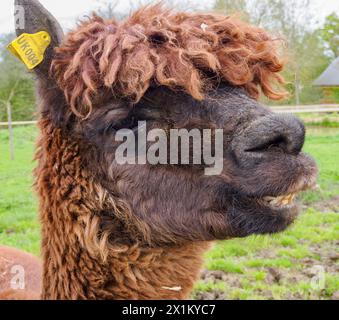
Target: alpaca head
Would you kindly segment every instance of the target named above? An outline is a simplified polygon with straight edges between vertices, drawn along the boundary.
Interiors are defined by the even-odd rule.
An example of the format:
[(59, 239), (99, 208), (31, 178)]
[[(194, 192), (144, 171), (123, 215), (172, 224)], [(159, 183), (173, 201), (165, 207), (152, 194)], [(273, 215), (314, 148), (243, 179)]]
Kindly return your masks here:
[[(271, 233), (283, 230), (294, 220), (298, 212), (298, 206), (293, 200), (294, 195), (315, 183), (316, 166), (313, 160), (301, 151), (304, 142), (305, 130), (303, 124), (293, 116), (276, 115), (257, 101), (261, 92), (269, 98), (278, 99), (285, 94), (277, 89), (284, 80), (277, 74), (283, 67), (277, 55), (276, 43), (264, 30), (247, 25), (233, 18), (213, 14), (191, 13), (174, 13), (157, 6), (142, 9), (122, 22), (106, 21), (96, 16), (81, 24), (64, 38), (56, 21), (34, 0), (17, 0), (18, 4), (27, 6), (25, 32), (48, 31), (52, 37), (52, 45), (48, 50), (44, 61), (36, 70), (38, 77), (47, 83), (49, 88), (60, 92), (58, 105), (43, 105), (42, 115), (78, 144), (83, 169), (111, 198), (114, 204), (97, 212), (106, 231), (119, 229), (120, 241), (154, 246), (246, 236), (255, 233)], [(217, 129), (222, 129), (222, 146), (212, 143), (212, 153), (221, 155), (221, 171), (208, 176), (205, 169), (212, 166), (203, 156), (200, 163), (195, 163), (192, 154), (203, 149), (203, 143), (194, 144), (191, 138), (186, 147), (189, 152), (186, 161), (179, 157), (178, 164), (164, 161), (160, 164), (142, 163), (135, 159), (123, 164), (117, 161), (117, 151), (124, 142), (116, 136), (123, 128), (133, 135), (131, 151), (139, 150), (144, 142), (138, 138), (154, 129), (161, 129), (162, 137), (169, 138), (171, 129), (194, 129), (202, 143), (204, 130), (210, 130), (211, 137), (217, 139)], [(164, 139), (166, 153), (165, 160), (170, 157), (170, 139)], [(146, 151), (155, 146), (149, 141), (144, 141)]]

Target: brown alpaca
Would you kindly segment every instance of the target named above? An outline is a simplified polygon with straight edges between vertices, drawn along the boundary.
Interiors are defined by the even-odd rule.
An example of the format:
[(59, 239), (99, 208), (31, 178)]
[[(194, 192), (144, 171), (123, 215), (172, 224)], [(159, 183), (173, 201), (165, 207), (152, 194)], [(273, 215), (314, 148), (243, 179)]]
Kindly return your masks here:
[[(38, 124), (41, 132), (36, 155), (38, 165), (35, 171), (36, 187), (40, 201), (40, 216), (42, 227), (42, 299), (183, 299), (188, 297), (201, 268), (203, 254), (214, 240), (282, 231), (293, 222), (298, 212), (298, 205), (291, 201), (294, 194), (311, 186), (315, 182), (316, 166), (313, 160), (301, 151), (304, 141), (304, 125), (294, 117), (276, 115), (256, 101), (261, 91), (273, 100), (284, 96), (274, 84), (284, 82), (278, 73), (283, 67), (276, 53), (275, 42), (265, 31), (245, 24), (233, 18), (213, 14), (191, 13), (174, 13), (158, 5), (141, 9), (123, 22), (105, 21), (95, 15), (64, 38), (58, 23), (36, 0), (15, 0), (26, 9), (24, 30), (17, 30), (18, 34), (46, 30), (52, 35), (52, 42), (41, 65), (36, 68), (41, 118)], [(147, 130), (159, 128), (167, 131), (174, 128), (224, 129), (223, 172), (216, 176), (204, 176), (205, 164), (180, 163), (176, 165), (118, 164), (114, 153), (121, 144), (113, 135), (121, 128), (135, 129), (141, 120), (147, 120)]]
[[(19, 300), (28, 298), (31, 299), (38, 299), (41, 288), (41, 271), (42, 273), (41, 263), (38, 258), (37, 258), (32, 255), (13, 248), (5, 247), (0, 247), (0, 299), (19, 299)], [(17, 290), (11, 289), (11, 281), (14, 277), (17, 271), (14, 267), (18, 264), (24, 268), (25, 272), (24, 279), (26, 288)]]

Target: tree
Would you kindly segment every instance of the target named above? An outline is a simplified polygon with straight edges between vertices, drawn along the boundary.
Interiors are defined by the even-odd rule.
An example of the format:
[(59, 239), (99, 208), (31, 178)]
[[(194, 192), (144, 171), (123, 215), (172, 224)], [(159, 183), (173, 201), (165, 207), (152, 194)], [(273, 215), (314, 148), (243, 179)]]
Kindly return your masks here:
[(279, 1), (251, 0), (240, 0), (236, 1), (232, 0), (217, 0), (215, 4), (215, 9), (227, 15), (241, 15), (243, 19), (255, 25), (261, 26), (265, 27), (272, 22), (272, 17), (275, 13), (280, 4)]
[(119, 0), (110, 0), (112, 1), (106, 0), (97, 0), (98, 6), (98, 14), (102, 17), (106, 19), (110, 19), (115, 18), (119, 20), (121, 17), (121, 13), (120, 15), (117, 11), (117, 9), (119, 2)]
[[(10, 101), (13, 120), (30, 120), (34, 118), (35, 106), (35, 92), (32, 74), (28, 73), (26, 68), (17, 58), (13, 56), (7, 51), (6, 46), (11, 40), (16, 37), (12, 34), (8, 35), (4, 35), (0, 37), (0, 101)], [(6, 110), (7, 106), (6, 103), (0, 103), (0, 121), (6, 121), (8, 115)]]
[(327, 49), (332, 58), (335, 58), (339, 56), (339, 16), (335, 13), (333, 13), (326, 17), (326, 18), (322, 32), (322, 38), (324, 41)]
[(246, 12), (243, 14), (249, 22), (269, 30), (272, 35), (280, 39), (284, 39), (286, 44), (283, 54), (288, 62), (284, 72), (286, 79), (291, 83), (289, 87), (292, 99), (285, 102), (298, 104), (321, 99), (321, 91), (316, 89), (312, 88), (312, 82), (317, 76), (317, 72), (325, 67), (328, 62), (328, 58), (324, 54), (324, 46), (320, 36), (319, 30), (314, 30), (316, 19), (316, 15), (310, 0), (243, 0), (239, 1), (223, 0), (217, 0), (215, 3), (215, 8), (221, 10), (225, 13), (231, 13), (241, 11)]
[(222, 12), (223, 14), (230, 15), (238, 13), (246, 13), (247, 15), (247, 5), (248, 5), (246, 0), (240, 0), (236, 1), (232, 0), (217, 0), (214, 6), (215, 10)]
[(6, 109), (7, 113), (7, 118), (9, 133), (10, 154), (10, 159), (14, 161), (14, 141), (12, 123), (12, 101), (17, 89), (19, 81), (17, 80), (13, 85), (10, 90), (8, 96), (6, 100), (0, 100), (0, 103), (3, 104)]
[[(206, 9), (207, 5), (204, 1), (192, 0), (162, 0), (164, 1), (159, 1), (163, 4), (169, 8), (175, 8), (175, 10), (184, 11), (197, 11)], [(148, 5), (153, 5), (159, 3), (159, 2), (158, 0), (129, 0), (129, 7), (131, 11), (132, 12), (138, 9), (143, 6)]]
[[(99, 15), (107, 19), (115, 18), (117, 20), (123, 20), (128, 14), (137, 10), (143, 6), (159, 3), (159, 1), (153, 0), (126, 0), (121, 7), (121, 0), (96, 0), (98, 6), (97, 11)], [(175, 8), (176, 10), (189, 11), (196, 11), (206, 9), (207, 6), (204, 2), (195, 0), (165, 0), (160, 3), (162, 3), (170, 8)]]
[(14, 157), (14, 146), (12, 124), (12, 120), (28, 120), (33, 118), (35, 106), (34, 91), (34, 87), (32, 79), (21, 62), (16, 58), (10, 55), (5, 46), (16, 37), (12, 34), (0, 37), (0, 121), (7, 121), (8, 123), (9, 135), (10, 157), (13, 161)]

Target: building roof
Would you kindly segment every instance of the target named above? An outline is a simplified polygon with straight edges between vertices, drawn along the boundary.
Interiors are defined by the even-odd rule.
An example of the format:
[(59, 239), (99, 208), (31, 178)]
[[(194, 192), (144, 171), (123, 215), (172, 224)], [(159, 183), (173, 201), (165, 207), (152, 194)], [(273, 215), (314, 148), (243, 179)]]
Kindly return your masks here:
[(320, 75), (318, 79), (315, 80), (313, 84), (316, 86), (327, 87), (335, 87), (339, 86), (339, 57), (332, 62), (324, 72)]

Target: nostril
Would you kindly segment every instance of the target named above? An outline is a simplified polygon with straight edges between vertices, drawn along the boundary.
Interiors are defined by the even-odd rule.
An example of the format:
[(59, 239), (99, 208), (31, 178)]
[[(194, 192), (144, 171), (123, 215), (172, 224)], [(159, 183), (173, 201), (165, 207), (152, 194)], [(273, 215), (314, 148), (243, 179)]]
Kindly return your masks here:
[(305, 133), (305, 128), (302, 122), (293, 116), (289, 115), (269, 115), (253, 122), (246, 130), (242, 132), (241, 136), (235, 141), (234, 145), (237, 145), (237, 149), (247, 153), (255, 153), (263, 155), (264, 153), (277, 152), (282, 152), (288, 154), (295, 155), (299, 154), (304, 143)]
[(277, 136), (272, 138), (264, 142), (260, 142), (259, 144), (254, 147), (249, 148), (244, 151), (246, 152), (257, 152), (276, 151), (281, 151), (288, 152), (288, 143), (287, 138), (281, 135)]

